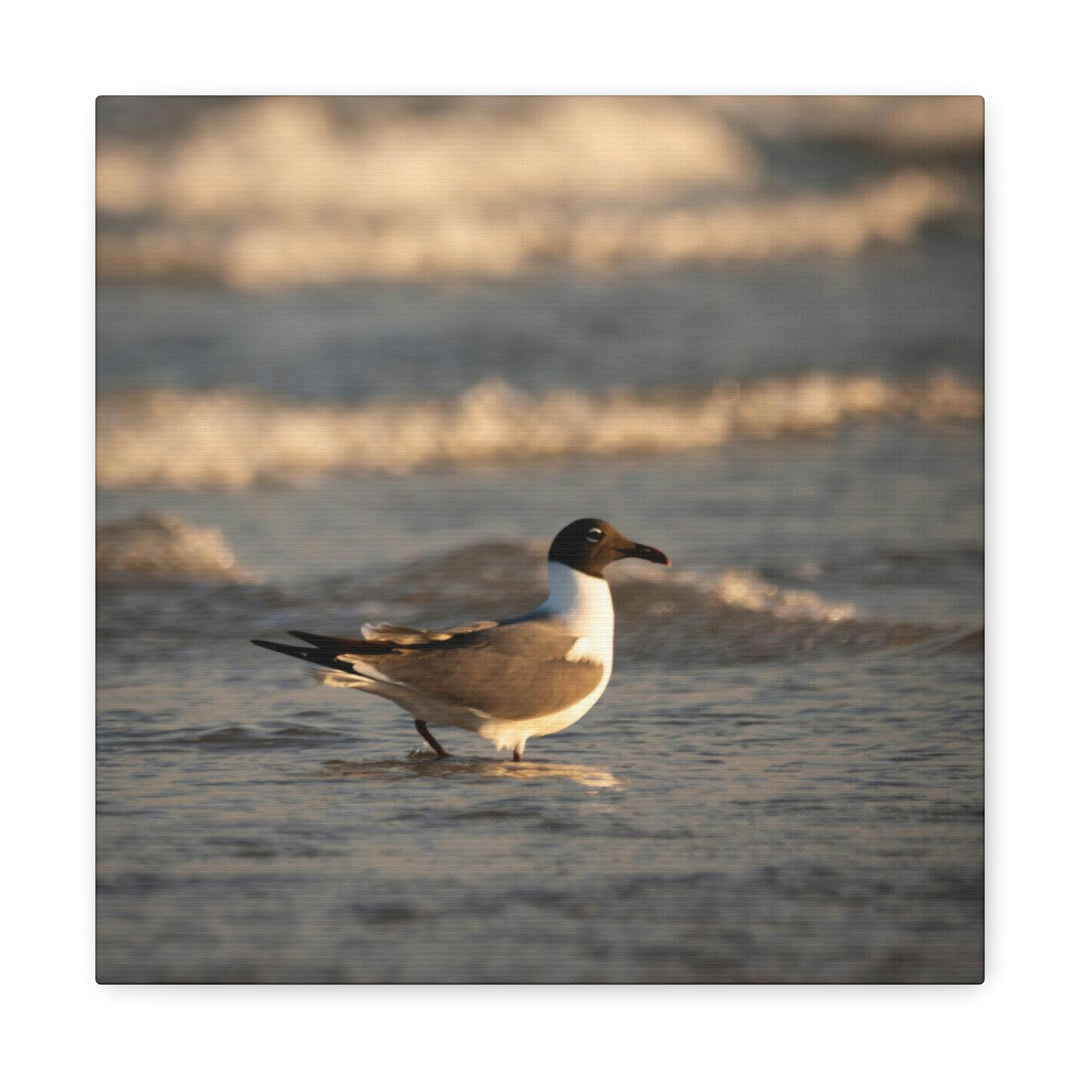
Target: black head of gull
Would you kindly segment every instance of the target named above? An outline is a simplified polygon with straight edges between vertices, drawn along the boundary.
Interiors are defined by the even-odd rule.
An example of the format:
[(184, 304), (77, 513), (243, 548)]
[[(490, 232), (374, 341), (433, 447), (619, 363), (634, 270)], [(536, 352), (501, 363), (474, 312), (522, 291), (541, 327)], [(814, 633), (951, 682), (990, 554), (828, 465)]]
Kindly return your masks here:
[(671, 561), (659, 549), (630, 540), (607, 521), (597, 518), (583, 518), (570, 523), (557, 534), (549, 549), (548, 559), (594, 577), (603, 577), (605, 568), (617, 559), (636, 558), (669, 566)]

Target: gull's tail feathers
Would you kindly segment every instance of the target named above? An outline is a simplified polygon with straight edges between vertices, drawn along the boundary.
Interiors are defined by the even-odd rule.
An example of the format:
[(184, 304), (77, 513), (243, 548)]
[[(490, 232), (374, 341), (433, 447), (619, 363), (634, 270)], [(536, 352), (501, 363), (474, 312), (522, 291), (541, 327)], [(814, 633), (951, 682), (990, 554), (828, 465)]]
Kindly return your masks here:
[(252, 639), (252, 643), (258, 646), (342, 672), (355, 674), (352, 665), (338, 658), (344, 650), (338, 646), (332, 647), (311, 642), (309, 646), (299, 646), (257, 639)]
[[(253, 644), (319, 665), (321, 669), (313, 673), (317, 681), (326, 686), (342, 688), (356, 688), (380, 693), (377, 680), (356, 671), (355, 666), (357, 656), (342, 651), (342, 646), (352, 646), (364, 644), (353, 639), (325, 638), (317, 635), (289, 632), (309, 642), (309, 646), (299, 646), (257, 639), (252, 640)], [(389, 650), (378, 650), (384, 653)]]
[(353, 688), (365, 690), (371, 690), (377, 685), (377, 681), (363, 675), (331, 669), (321, 669), (312, 673), (317, 681), (322, 685), (337, 688)]

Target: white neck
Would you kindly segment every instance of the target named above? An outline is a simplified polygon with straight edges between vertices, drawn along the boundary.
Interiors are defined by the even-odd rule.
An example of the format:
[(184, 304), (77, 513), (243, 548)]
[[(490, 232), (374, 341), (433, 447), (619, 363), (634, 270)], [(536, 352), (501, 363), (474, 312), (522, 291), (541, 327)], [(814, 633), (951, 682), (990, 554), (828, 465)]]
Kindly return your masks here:
[(609, 585), (605, 579), (582, 573), (559, 562), (548, 562), (550, 590), (547, 600), (537, 612), (559, 618), (575, 636), (589, 641), (594, 647), (610, 651), (614, 628), (614, 613)]

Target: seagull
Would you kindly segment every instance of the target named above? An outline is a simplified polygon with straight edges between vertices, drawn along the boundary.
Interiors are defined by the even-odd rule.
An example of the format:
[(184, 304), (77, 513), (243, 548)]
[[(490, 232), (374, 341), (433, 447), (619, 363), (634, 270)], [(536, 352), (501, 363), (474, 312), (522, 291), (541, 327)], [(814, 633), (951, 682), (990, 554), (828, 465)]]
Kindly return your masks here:
[(451, 756), (430, 731), (428, 724), (467, 729), (494, 743), (497, 750), (512, 750), (514, 762), (521, 762), (528, 739), (563, 731), (585, 715), (603, 694), (612, 672), (614, 611), (605, 569), (615, 560), (635, 558), (670, 566), (670, 560), (658, 549), (631, 541), (609, 523), (596, 517), (572, 521), (555, 536), (548, 553), (549, 595), (543, 604), (529, 614), (501, 621), (481, 621), (442, 630), (422, 630), (385, 623), (363, 625), (360, 638), (334, 637), (289, 630), (304, 646), (254, 639), (253, 644), (323, 666), (322, 681), (328, 685), (353, 688), (390, 700), (412, 715), (419, 734), (441, 759)]

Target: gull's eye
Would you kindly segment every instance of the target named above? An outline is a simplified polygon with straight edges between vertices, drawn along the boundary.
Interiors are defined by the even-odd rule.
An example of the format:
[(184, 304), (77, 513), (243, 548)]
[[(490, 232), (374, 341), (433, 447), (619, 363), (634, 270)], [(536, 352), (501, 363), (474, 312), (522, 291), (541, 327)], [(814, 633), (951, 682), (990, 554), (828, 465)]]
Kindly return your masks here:
[(594, 527), (589, 530), (586, 536), (587, 541), (591, 543), (598, 543), (604, 536), (603, 532), (600, 528)]

